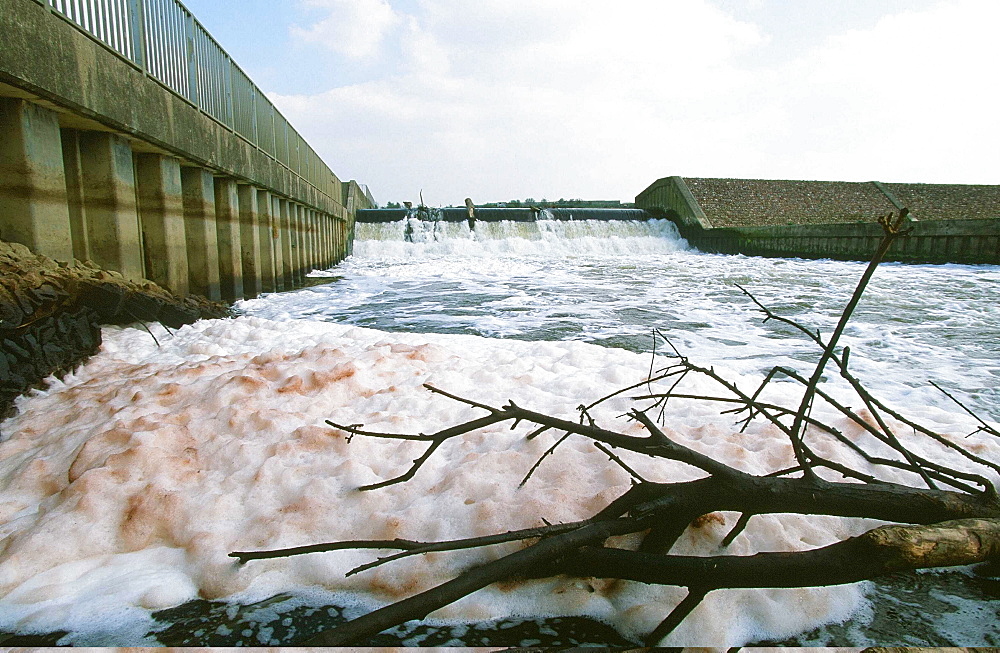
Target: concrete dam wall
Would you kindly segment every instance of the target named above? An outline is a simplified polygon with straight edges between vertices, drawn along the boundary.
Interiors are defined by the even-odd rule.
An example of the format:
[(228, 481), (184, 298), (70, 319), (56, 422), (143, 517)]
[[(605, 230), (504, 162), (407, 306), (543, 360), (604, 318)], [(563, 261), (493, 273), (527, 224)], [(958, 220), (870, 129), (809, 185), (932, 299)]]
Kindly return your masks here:
[(36, 253), (61, 261), (88, 261), (133, 280), (147, 278), (181, 296), (192, 293), (229, 301), (296, 286), (311, 268), (331, 266), (349, 254), (355, 211), (375, 205), (368, 189), (355, 181), (342, 182), (180, 2), (173, 0), (110, 0), (96, 4), (61, 0), (0, 0), (0, 239), (23, 244)]
[(675, 221), (684, 237), (703, 251), (764, 256), (868, 260), (883, 233), (875, 218), (909, 208), (911, 234), (894, 242), (886, 260), (928, 263), (1000, 264), (1000, 185), (914, 184), (893, 183), (691, 178), (673, 176), (656, 181), (636, 197), (637, 206)]
[[(473, 219), (488, 222), (529, 222), (546, 219), (563, 220), (646, 220), (653, 216), (641, 209), (593, 208), (551, 208), (543, 209), (523, 207), (508, 208), (482, 207), (474, 209)], [(410, 209), (401, 208), (367, 209), (358, 211), (356, 215), (357, 222), (368, 223), (379, 223), (396, 222), (408, 218), (413, 218), (432, 221), (460, 222), (469, 220), (470, 216), (466, 208), (447, 207), (443, 208), (418, 207)]]

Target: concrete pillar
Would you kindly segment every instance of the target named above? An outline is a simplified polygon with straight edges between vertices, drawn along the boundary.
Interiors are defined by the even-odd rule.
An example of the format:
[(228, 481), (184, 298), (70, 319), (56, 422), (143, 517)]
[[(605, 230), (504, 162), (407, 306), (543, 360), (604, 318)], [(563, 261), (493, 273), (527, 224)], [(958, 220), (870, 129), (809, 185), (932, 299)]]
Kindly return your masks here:
[(340, 262), (342, 256), (341, 241), (341, 235), (342, 221), (335, 217), (332, 221), (334, 248), (334, 262), (335, 264)]
[(307, 268), (307, 272), (316, 269), (323, 267), (320, 262), (318, 240), (318, 233), (316, 217), (316, 210), (306, 207), (305, 212), (307, 223), (307, 240), (308, 246), (307, 251), (308, 255)]
[(261, 292), (276, 292), (274, 241), (273, 235), (273, 205), (271, 193), (265, 190), (257, 190), (257, 204), (259, 212), (258, 229), (258, 240), (260, 264)]
[(315, 249), (315, 259), (317, 269), (326, 269), (328, 266), (325, 256), (322, 213), (314, 209), (312, 212)]
[(338, 250), (338, 257), (345, 257), (349, 252), (349, 243), (348, 239), (349, 231), (349, 226), (347, 222), (338, 218), (336, 228), (337, 226)]
[(323, 259), (326, 267), (331, 267), (334, 265), (333, 260), (333, 256), (330, 227), (331, 220), (329, 214), (321, 213), (320, 215), (323, 252)]
[(118, 271), (128, 279), (139, 280), (145, 277), (144, 263), (136, 197), (135, 171), (130, 143), (126, 138), (113, 133), (94, 131), (80, 131), (79, 136), (83, 189), (84, 214), (88, 233), (88, 240), (91, 259), (102, 268)]
[(214, 178), (208, 170), (196, 167), (182, 168), (182, 180), (183, 200), (189, 271), (189, 288), (191, 292), (199, 294), (217, 302), (222, 299), (220, 282), (218, 246), (215, 218), (215, 199)]
[(311, 260), (309, 240), (308, 209), (300, 204), (296, 205), (298, 215), (299, 227), (300, 263), (301, 267), (300, 272), (300, 283), (302, 283), (308, 273), (311, 269)]
[(329, 218), (331, 246), (331, 261), (334, 265), (338, 263), (337, 228), (339, 220), (334, 215), (330, 215)]
[(57, 113), (23, 100), (0, 97), (0, 217), (0, 238), (25, 245), (35, 253), (45, 255), (57, 260), (68, 261), (73, 257), (71, 226), (67, 202), (60, 131)]
[(332, 266), (331, 250), (329, 240), (329, 215), (323, 212), (319, 212), (317, 216), (318, 218), (319, 229), (321, 248), (321, 256), (324, 267), (328, 268)]
[(301, 211), (302, 206), (290, 201), (289, 206), (290, 237), (292, 250), (291, 254), (292, 266), (292, 279), (294, 285), (302, 285), (304, 262)]
[(336, 265), (338, 261), (337, 260), (337, 218), (330, 214), (329, 213), (326, 217), (327, 230), (330, 240), (330, 265)]
[(312, 222), (311, 217), (312, 211), (307, 207), (301, 205), (301, 216), (303, 227), (303, 248), (304, 252), (303, 267), (303, 278), (315, 268)]
[(250, 185), (244, 184), (238, 184), (237, 193), (238, 197), (242, 258), (242, 270), (244, 289), (244, 295), (248, 298), (256, 297), (262, 293), (260, 224), (261, 220), (258, 198), (258, 189)]
[(156, 154), (139, 154), (136, 158), (137, 199), (145, 253), (145, 267), (148, 278), (182, 296), (189, 293), (189, 274), (180, 161), (173, 157)]
[(235, 179), (224, 177), (216, 177), (214, 181), (215, 194), (216, 226), (218, 240), (220, 283), (223, 299), (231, 302), (244, 298), (240, 226), (237, 186)]
[(318, 267), (325, 269), (329, 267), (329, 262), (327, 256), (325, 233), (325, 221), (323, 213), (319, 211), (314, 211), (314, 223), (316, 232), (317, 246), (317, 263)]
[(313, 265), (314, 269), (324, 269), (325, 267), (322, 255), (322, 249), (319, 216), (319, 212), (314, 209), (309, 209), (312, 250), (313, 252)]
[(307, 207), (303, 207), (304, 234), (305, 238), (305, 265), (304, 270), (306, 274), (315, 269), (316, 265), (315, 238), (313, 223), (313, 210)]
[(307, 212), (305, 207), (300, 204), (295, 204), (298, 223), (299, 263), (299, 278), (298, 283), (303, 284), (307, 274), (311, 270), (310, 265), (308, 243), (308, 231)]
[(62, 129), (61, 134), (64, 170), (66, 183), (67, 205), (69, 212), (73, 257), (81, 261), (86, 261), (91, 258), (89, 246), (88, 232), (84, 210), (83, 180), (82, 165), (80, 154), (79, 131), (74, 129)]
[(283, 253), (283, 244), (284, 240), (282, 226), (281, 208), (282, 200), (276, 196), (271, 196), (271, 237), (273, 244), (274, 266), (275, 288), (276, 291), (284, 290), (286, 286), (285, 265), (286, 258)]
[(284, 285), (285, 289), (290, 289), (295, 286), (294, 277), (294, 258), (292, 218), (294, 211), (288, 200), (281, 198), (279, 204), (280, 227), (283, 263), (283, 271)]

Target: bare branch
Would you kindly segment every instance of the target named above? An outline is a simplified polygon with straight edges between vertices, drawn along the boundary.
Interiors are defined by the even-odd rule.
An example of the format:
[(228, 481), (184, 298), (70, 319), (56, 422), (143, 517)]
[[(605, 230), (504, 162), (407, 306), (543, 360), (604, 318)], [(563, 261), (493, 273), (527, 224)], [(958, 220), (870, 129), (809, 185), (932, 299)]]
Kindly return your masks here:
[(423, 384), (423, 387), (435, 394), (439, 394), (454, 400), (468, 405), (486, 410), (496, 414), (497, 409), (478, 402), (451, 394), (435, 387), (430, 384)]
[(631, 476), (633, 480), (639, 483), (643, 483), (648, 482), (620, 458), (601, 443), (595, 442), (594, 446), (608, 456), (610, 460), (614, 462)]
[(981, 426), (977, 431), (985, 432), (995, 436), (1000, 437), (1000, 431), (988, 424), (956, 398), (937, 384), (932, 381), (929, 383), (939, 390), (971, 416), (979, 422)]
[(566, 432), (548, 449), (541, 456), (533, 465), (519, 483), (518, 488), (523, 487), (534, 473), (540, 466), (544, 459), (553, 453), (559, 445), (561, 445), (571, 434)]
[(520, 576), (537, 564), (553, 559), (568, 551), (574, 550), (589, 543), (600, 542), (612, 536), (641, 530), (642, 525), (638, 520), (626, 519), (593, 523), (570, 532), (543, 539), (529, 547), (499, 559), (471, 569), (453, 579), (424, 592), (374, 611), (332, 629), (324, 631), (303, 644), (313, 646), (345, 646), (356, 643), (397, 624), (414, 619), (421, 619), (431, 612), (493, 583), (507, 578)]

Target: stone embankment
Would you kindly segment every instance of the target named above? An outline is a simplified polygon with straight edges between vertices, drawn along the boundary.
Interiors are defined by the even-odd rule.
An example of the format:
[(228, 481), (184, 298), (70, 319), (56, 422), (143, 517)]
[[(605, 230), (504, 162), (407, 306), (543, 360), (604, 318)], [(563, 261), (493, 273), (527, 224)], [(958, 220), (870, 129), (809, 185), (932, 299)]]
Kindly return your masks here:
[(98, 351), (101, 341), (101, 325), (123, 324), (157, 321), (170, 328), (178, 328), (202, 318), (217, 318), (229, 314), (228, 306), (196, 296), (180, 298), (151, 282), (131, 282), (115, 272), (107, 272), (88, 264), (65, 265), (35, 254), (22, 245), (0, 241), (0, 420), (14, 413), (14, 399), (34, 387), (40, 387), (50, 375), (62, 376)]
[(919, 184), (885, 183), (886, 187), (920, 220), (970, 220), (997, 219), (1000, 215), (1000, 185)]
[[(805, 181), (709, 178), (683, 178), (688, 188), (714, 227), (786, 226), (821, 225), (866, 222), (896, 210), (891, 200), (873, 182)], [(1000, 214), (1000, 185), (887, 183), (881, 185), (910, 211), (911, 216), (921, 221), (996, 219)]]
[(714, 227), (753, 226), (772, 226), (866, 222), (891, 211), (894, 207), (875, 186), (869, 183), (739, 179), (685, 178), (688, 187)]

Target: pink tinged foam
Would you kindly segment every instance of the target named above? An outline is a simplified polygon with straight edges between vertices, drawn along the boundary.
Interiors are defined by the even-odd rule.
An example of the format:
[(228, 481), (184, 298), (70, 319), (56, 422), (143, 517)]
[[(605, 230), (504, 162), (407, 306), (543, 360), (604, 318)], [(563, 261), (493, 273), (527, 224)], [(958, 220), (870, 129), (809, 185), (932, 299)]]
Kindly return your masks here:
[[(403, 474), (426, 444), (349, 436), (325, 423), (326, 418), (375, 430), (429, 433), (481, 415), (480, 411), (425, 391), (424, 382), (498, 406), (507, 400), (572, 419), (582, 398), (595, 398), (642, 378), (650, 365), (646, 356), (579, 343), (494, 341), (475, 337), (392, 334), (311, 322), (281, 323), (242, 318), (197, 324), (161, 338), (159, 349), (142, 330), (107, 329), (105, 349), (73, 376), (22, 403), (22, 414), (3, 424), (8, 437), (0, 444), (0, 627), (32, 625), (53, 629), (110, 605), (147, 612), (195, 598), (257, 597), (314, 586), (375, 601), (396, 600), (444, 581), (468, 567), (517, 549), (520, 544), (409, 559), (345, 579), (344, 572), (377, 556), (373, 552), (349, 551), (235, 565), (227, 553), (346, 539), (448, 539), (468, 537), (588, 517), (629, 488), (629, 476), (583, 438), (569, 438), (521, 490), (516, 484), (558, 435), (549, 433), (530, 441), (501, 424), (444, 444), (410, 482), (367, 493), (355, 488)], [(649, 632), (682, 596), (682, 590), (619, 582), (559, 579), (521, 584), (498, 584), (441, 611), (439, 617), (479, 619), (508, 614), (589, 614), (609, 620), (628, 635)], [(712, 594), (669, 643), (741, 643), (755, 636), (789, 634), (846, 615), (859, 604), (858, 587)], [(775, 427), (756, 423), (740, 435), (730, 419), (687, 401), (670, 412), (665, 429), (676, 440), (755, 474), (790, 465), (793, 456), (785, 438)], [(814, 548), (865, 530), (871, 523), (833, 518), (758, 516), (728, 550), (734, 554)], [(737, 516), (717, 512), (688, 530), (675, 549), (679, 554), (712, 555)], [(670, 461), (650, 460), (623, 452), (621, 457), (650, 480), (676, 481), (700, 478), (702, 472)], [(627, 403), (616, 400), (593, 411), (598, 421), (638, 436), (638, 427), (619, 419)], [(998, 456), (996, 443), (973, 439), (986, 455)], [(693, 390), (716, 394), (716, 387), (694, 380)], [(837, 421), (853, 440), (871, 438)], [(968, 421), (945, 415), (964, 435)]]

